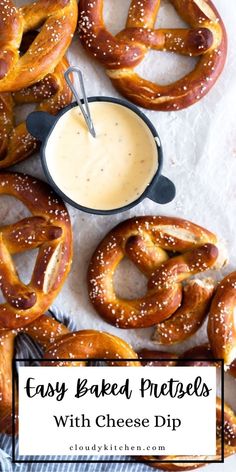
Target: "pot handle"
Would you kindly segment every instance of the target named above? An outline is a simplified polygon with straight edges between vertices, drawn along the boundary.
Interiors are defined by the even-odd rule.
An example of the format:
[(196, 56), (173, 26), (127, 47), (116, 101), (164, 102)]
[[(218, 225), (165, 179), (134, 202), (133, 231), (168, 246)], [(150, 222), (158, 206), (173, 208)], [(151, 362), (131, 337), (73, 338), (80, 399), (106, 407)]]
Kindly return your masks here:
[(175, 186), (172, 181), (171, 181), (166, 177), (161, 175), (158, 180), (156, 184), (151, 188), (149, 193), (148, 194), (148, 198), (149, 198), (153, 201), (160, 204), (166, 204), (170, 202), (174, 199), (176, 194), (176, 190)]
[(47, 137), (52, 127), (57, 119), (57, 117), (50, 114), (46, 112), (38, 111), (29, 114), (26, 120), (26, 125), (27, 129), (31, 135), (41, 141), (44, 141)]

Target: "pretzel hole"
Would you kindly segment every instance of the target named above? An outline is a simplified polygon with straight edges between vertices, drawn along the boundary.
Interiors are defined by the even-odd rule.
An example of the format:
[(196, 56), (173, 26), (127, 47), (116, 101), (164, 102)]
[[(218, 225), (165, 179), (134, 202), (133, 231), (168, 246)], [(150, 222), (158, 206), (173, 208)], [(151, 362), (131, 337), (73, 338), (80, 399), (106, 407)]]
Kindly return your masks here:
[(12, 256), (16, 269), (20, 279), (23, 283), (27, 285), (30, 282), (35, 265), (39, 250), (40, 249), (34, 249), (32, 250), (22, 252), (24, 253), (17, 254)]
[(155, 23), (155, 28), (187, 28), (188, 26), (176, 11), (174, 7), (170, 2), (170, 0), (161, 0), (160, 7)]
[[(14, 264), (20, 280), (27, 286), (30, 282), (36, 261), (39, 249), (35, 249), (31, 251), (26, 251), (20, 254), (14, 255), (12, 257)], [(6, 302), (6, 300), (2, 292), (1, 287), (0, 289), (0, 304)]]
[(132, 0), (122, 0), (122, 9), (120, 4), (120, 0), (104, 0), (104, 5), (103, 12), (104, 22), (108, 31), (109, 31), (114, 35), (123, 30), (125, 26), (127, 20), (129, 8)]
[[(188, 56), (183, 56), (173, 52), (173, 53), (161, 51), (162, 52), (150, 50), (142, 61), (135, 69), (137, 73), (146, 79), (161, 85), (168, 85), (184, 77), (185, 75), (190, 73), (196, 66), (198, 59)], [(179, 15), (169, 0), (161, 0), (161, 5), (157, 17), (154, 28), (159, 29), (165, 28), (169, 29), (176, 28), (189, 28), (189, 25), (186, 24)]]
[(6, 300), (5, 299), (2, 292), (1, 287), (0, 288), (0, 304), (5, 303)]
[(135, 72), (149, 81), (156, 82), (160, 85), (168, 85), (181, 79), (185, 76), (193, 71), (196, 66), (198, 59), (192, 57), (182, 56), (176, 53), (162, 52), (150, 50), (139, 65), (135, 67)]
[(118, 297), (122, 299), (132, 300), (133, 299), (139, 298), (145, 295), (147, 291), (147, 279), (140, 271), (132, 261), (131, 262), (126, 256), (120, 263), (116, 269), (113, 279), (113, 283), (115, 292)]
[(26, 206), (18, 199), (12, 196), (8, 195), (0, 195), (0, 216), (1, 226), (9, 225), (13, 224), (22, 219), (27, 217), (31, 217), (32, 215)]
[(62, 253), (62, 248), (61, 244), (58, 244), (54, 251), (54, 252), (48, 264), (45, 274), (43, 288), (44, 293), (49, 293), (53, 286), (56, 280), (58, 273), (58, 267), (60, 264), (61, 257)]
[(22, 105), (16, 105), (14, 109), (15, 119), (15, 125), (17, 126), (21, 123), (25, 121), (27, 117), (31, 112), (35, 111), (37, 105), (35, 104), (24, 104)]
[[(1, 226), (11, 225), (27, 217), (31, 217), (32, 215), (25, 205), (21, 201), (16, 198), (12, 196), (4, 195), (0, 195), (1, 206), (0, 207), (0, 216)], [(37, 249), (29, 251), (25, 251), (20, 254), (11, 255), (20, 279), (24, 284), (28, 284), (30, 281), (38, 253)], [(0, 303), (5, 303), (5, 299), (0, 288)]]

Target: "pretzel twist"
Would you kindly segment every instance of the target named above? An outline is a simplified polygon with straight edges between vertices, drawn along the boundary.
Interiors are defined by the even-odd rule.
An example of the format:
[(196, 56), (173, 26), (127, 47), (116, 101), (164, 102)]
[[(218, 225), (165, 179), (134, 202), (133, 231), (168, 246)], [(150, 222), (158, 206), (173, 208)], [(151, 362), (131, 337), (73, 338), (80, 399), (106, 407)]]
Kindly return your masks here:
[[(72, 233), (69, 215), (64, 204), (54, 193), (48, 185), (38, 180), (23, 174), (11, 173), (1, 173), (0, 178), (0, 194), (7, 194), (15, 197), (25, 204), (33, 216), (22, 220), (12, 225), (8, 225), (0, 228), (0, 287), (6, 302), (0, 305), (0, 329), (14, 329), (28, 324), (42, 314), (51, 304), (53, 300), (59, 292), (69, 272), (72, 258)], [(36, 248), (40, 248), (38, 254), (30, 283), (26, 285), (19, 279), (11, 255), (17, 253)]]
[[(79, 7), (79, 33), (82, 44), (90, 54), (106, 67), (106, 71), (114, 86), (127, 98), (140, 106), (152, 109), (165, 111), (178, 110), (189, 106), (198, 101), (210, 91), (221, 73), (225, 63), (227, 52), (227, 38), (224, 24), (211, 0), (171, 0), (171, 2), (184, 21), (190, 25), (191, 29), (155, 29), (155, 23), (160, 5), (160, 0), (132, 0), (129, 11), (125, 29), (114, 37), (106, 28), (103, 17), (103, 0), (95, 0), (91, 2), (87, 0), (80, 0)], [(199, 61), (192, 72), (179, 80), (168, 85), (159, 85), (142, 78), (136, 73), (135, 68), (144, 58), (147, 53), (151, 49), (199, 57)]]
[(14, 106), (28, 103), (37, 103), (37, 111), (45, 111), (52, 114), (57, 114), (60, 110), (71, 102), (72, 94), (64, 78), (64, 73), (69, 66), (68, 61), (65, 58), (58, 64), (53, 73), (49, 74), (42, 80), (38, 83), (32, 86), (12, 94), (8, 93), (4, 93), (0, 94), (0, 170), (18, 163), (36, 152), (39, 147), (39, 143), (27, 130), (25, 121), (15, 126), (14, 113)]
[[(17, 10), (14, 4), (11, 0), (2, 0), (0, 6), (0, 47), (0, 92), (10, 92), (17, 91), (30, 86), (41, 80), (48, 74), (53, 72), (58, 64), (62, 59), (71, 42), (76, 26), (78, 9), (76, 0), (55, 0), (52, 2), (48, 0), (41, 0), (28, 4)], [(23, 34), (33, 30), (37, 30), (40, 26), (42, 28), (26, 52), (21, 57), (19, 53), (23, 36)]]
[(205, 280), (193, 280), (187, 281), (185, 286), (183, 288), (183, 299), (181, 307), (168, 319), (158, 324), (153, 335), (153, 341), (160, 343), (158, 344), (169, 345), (182, 342), (192, 336), (202, 325), (205, 320), (208, 313), (210, 304), (214, 290), (214, 283), (210, 278)]
[[(152, 326), (168, 318), (178, 310), (182, 301), (182, 282), (189, 279), (192, 275), (204, 272), (215, 264), (218, 257), (217, 240), (215, 235), (202, 228), (187, 221), (175, 218), (156, 216), (130, 219), (120, 224), (109, 233), (99, 245), (91, 258), (88, 271), (88, 284), (90, 300), (98, 312), (107, 322), (121, 328), (138, 328)], [(116, 295), (113, 284), (114, 273), (121, 260), (127, 255), (148, 278), (147, 294), (143, 297), (133, 300), (121, 299)], [(194, 308), (199, 319), (199, 312), (196, 308), (196, 298), (192, 297), (188, 304), (189, 309)], [(178, 253), (173, 257), (169, 258), (170, 253)], [(204, 311), (200, 305), (201, 317)]]
[(225, 277), (219, 285), (211, 305), (208, 323), (208, 335), (212, 351), (215, 357), (224, 359), (226, 366), (229, 366), (236, 358), (236, 326), (235, 319), (236, 297), (236, 272), (233, 272)]

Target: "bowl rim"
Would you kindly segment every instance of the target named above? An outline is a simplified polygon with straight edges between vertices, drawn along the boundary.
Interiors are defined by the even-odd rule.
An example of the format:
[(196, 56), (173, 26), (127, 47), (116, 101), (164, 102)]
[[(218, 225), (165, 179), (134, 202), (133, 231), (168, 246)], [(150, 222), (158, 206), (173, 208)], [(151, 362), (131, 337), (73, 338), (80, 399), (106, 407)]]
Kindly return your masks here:
[(73, 102), (64, 108), (54, 117), (55, 119), (46, 137), (42, 143), (40, 154), (43, 169), (47, 179), (52, 187), (59, 196), (73, 207), (84, 212), (96, 215), (109, 215), (121, 213), (129, 210), (140, 203), (146, 198), (147, 198), (151, 190), (155, 187), (162, 172), (163, 162), (163, 150), (161, 141), (157, 130), (149, 118), (135, 105), (127, 100), (108, 96), (104, 96), (94, 96), (88, 97), (88, 102), (104, 102), (115, 103), (129, 109), (138, 115), (146, 124), (153, 135), (156, 146), (158, 167), (152, 179), (142, 194), (132, 202), (124, 206), (118, 208), (107, 210), (102, 210), (86, 207), (76, 202), (66, 195), (55, 182), (48, 168), (46, 154), (45, 150), (49, 139), (59, 119), (68, 111), (72, 108), (78, 106), (77, 102)]

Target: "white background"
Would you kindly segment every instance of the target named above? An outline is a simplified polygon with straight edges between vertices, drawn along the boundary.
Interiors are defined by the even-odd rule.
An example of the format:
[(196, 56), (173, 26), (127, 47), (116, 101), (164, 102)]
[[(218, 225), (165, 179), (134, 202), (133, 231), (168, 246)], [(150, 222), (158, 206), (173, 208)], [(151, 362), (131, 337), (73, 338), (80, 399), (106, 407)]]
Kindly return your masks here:
[[(236, 269), (235, 209), (236, 193), (235, 181), (236, 161), (236, 109), (235, 105), (236, 89), (235, 23), (236, 13), (236, 0), (214, 0), (225, 22), (229, 39), (229, 51), (227, 64), (221, 77), (212, 91), (197, 105), (177, 113), (162, 113), (145, 111), (159, 130), (165, 153), (164, 172), (174, 180), (177, 187), (177, 196), (175, 201), (165, 206), (158, 206), (147, 200), (131, 211), (117, 216), (99, 217), (84, 214), (70, 207), (74, 233), (74, 261), (71, 274), (55, 303), (76, 319), (79, 329), (89, 328), (105, 330), (115, 334), (132, 343), (135, 350), (144, 347), (152, 348), (159, 347), (149, 340), (153, 329), (122, 331), (107, 324), (95, 313), (88, 300), (86, 285), (86, 270), (91, 254), (102, 237), (118, 222), (135, 215), (155, 214), (170, 215), (187, 218), (216, 232), (226, 241), (231, 262), (217, 278)], [(104, 69), (86, 54), (75, 37), (69, 56), (72, 63), (81, 67), (85, 75), (86, 87), (89, 95), (104, 94), (118, 96), (105, 74)], [(167, 79), (171, 81), (183, 75), (192, 63), (191, 59), (163, 53), (151, 52), (141, 66), (142, 72), (145, 76), (164, 83)], [(117, 275), (117, 284), (122, 295), (136, 295), (145, 289), (145, 279), (129, 264), (125, 263)], [(105, 0), (107, 26), (114, 32), (119, 31), (124, 26), (129, 0)], [(28, 214), (23, 205), (8, 197), (1, 197), (0, 217), (2, 224), (11, 223)], [(162, 0), (162, 7), (158, 20), (160, 26), (181, 26), (181, 22), (167, 1)], [(31, 253), (15, 256), (19, 271), (25, 280), (29, 279), (35, 259)], [(23, 170), (37, 176), (44, 177), (38, 157), (34, 157), (15, 167), (19, 170)], [(236, 455), (226, 460), (224, 465), (210, 465), (205, 468), (206, 472), (232, 472), (236, 467)], [(206, 339), (206, 331), (204, 326), (191, 340), (170, 350), (180, 352)], [(235, 382), (228, 378), (226, 388), (226, 397), (236, 409)]]
[[(152, 446), (164, 446), (166, 451), (157, 451), (157, 455), (193, 455), (214, 456), (216, 451), (216, 367), (198, 367), (193, 369), (189, 367), (171, 367), (167, 369), (162, 367), (128, 367), (102, 367), (69, 367), (65, 368), (49, 367), (19, 367), (19, 455), (86, 455), (91, 453), (86, 450), (73, 452), (69, 448), (74, 445), (87, 446), (110, 444), (118, 446), (142, 446), (142, 451), (132, 451), (132, 455), (153, 455), (153, 452), (145, 448)], [(141, 379), (149, 379), (160, 388), (162, 384), (167, 382), (172, 378), (184, 384), (184, 390), (189, 383), (193, 384), (198, 376), (202, 377), (202, 381), (211, 390), (208, 397), (186, 396), (180, 399), (173, 398), (169, 395), (157, 398), (147, 390), (143, 398), (140, 391)], [(77, 380), (87, 379), (87, 388), (97, 384), (100, 390), (102, 379), (112, 384), (117, 383), (120, 388), (128, 377), (132, 394), (130, 400), (120, 393), (116, 396), (108, 395), (97, 397), (90, 392), (79, 398), (74, 397), (77, 391)], [(64, 383), (68, 390), (61, 401), (56, 401), (56, 396), (42, 398), (40, 394), (29, 399), (25, 388), (29, 377), (34, 378), (30, 381), (32, 386), (43, 385), (47, 388), (48, 383), (55, 387)], [(149, 427), (97, 427), (95, 421), (98, 416), (108, 414), (115, 419), (120, 418), (124, 419), (147, 418), (151, 422)], [(90, 421), (90, 427), (77, 428), (65, 427), (58, 427), (52, 415), (58, 416), (74, 415), (80, 418), (83, 413)], [(155, 427), (155, 415), (180, 419), (181, 425), (172, 432), (173, 427)], [(122, 451), (101, 451), (98, 455), (123, 455), (130, 456), (131, 452), (126, 450)], [(30, 394), (37, 393), (31, 389)]]

